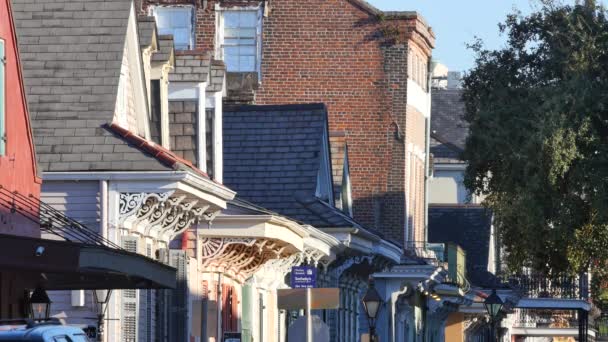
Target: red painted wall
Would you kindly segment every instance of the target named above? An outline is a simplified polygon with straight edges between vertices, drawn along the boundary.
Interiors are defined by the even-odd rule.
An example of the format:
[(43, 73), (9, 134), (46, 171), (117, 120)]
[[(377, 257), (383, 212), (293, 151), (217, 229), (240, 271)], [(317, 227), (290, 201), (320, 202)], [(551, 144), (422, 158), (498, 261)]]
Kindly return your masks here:
[[(40, 188), (41, 180), (36, 173), (35, 155), (20, 66), (16, 38), (9, 0), (0, 0), (0, 39), (4, 40), (6, 55), (6, 113), (5, 122), (7, 141), (5, 155), (0, 156), (0, 186), (12, 192), (16, 191), (27, 196), (31, 195), (36, 198), (40, 199)], [(0, 205), (0, 234), (7, 234), (40, 237), (40, 229), (38, 225), (16, 213), (11, 213), (9, 209)], [(34, 217), (38, 217), (38, 208), (34, 206), (22, 206), (23, 209), (29, 211)], [(4, 192), (0, 192), (0, 201), (4, 202), (7, 197)]]

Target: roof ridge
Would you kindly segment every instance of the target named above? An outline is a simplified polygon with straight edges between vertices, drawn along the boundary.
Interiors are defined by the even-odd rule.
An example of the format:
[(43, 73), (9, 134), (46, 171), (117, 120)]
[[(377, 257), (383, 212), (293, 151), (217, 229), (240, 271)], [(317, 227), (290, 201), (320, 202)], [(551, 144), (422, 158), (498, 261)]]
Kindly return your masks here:
[(210, 179), (207, 173), (194, 166), (191, 162), (177, 155), (172, 151), (164, 147), (146, 139), (125, 128), (121, 127), (117, 123), (113, 122), (114, 123), (103, 125), (110, 131), (117, 134), (129, 143), (133, 145), (142, 151), (151, 155), (162, 163), (178, 171), (180, 164), (181, 164), (191, 169), (198, 174)]
[(456, 152), (463, 153), (464, 151), (465, 150), (461, 148), (450, 142), (446, 139), (436, 133), (431, 133), (431, 137), (443, 144), (445, 145)]

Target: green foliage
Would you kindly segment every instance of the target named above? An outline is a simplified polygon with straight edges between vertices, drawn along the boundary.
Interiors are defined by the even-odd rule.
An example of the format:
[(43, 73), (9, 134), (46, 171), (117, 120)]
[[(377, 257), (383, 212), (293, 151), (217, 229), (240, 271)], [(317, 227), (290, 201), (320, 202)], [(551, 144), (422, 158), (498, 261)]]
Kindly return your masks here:
[(591, 0), (575, 6), (563, 6), (548, 2), (537, 12), (525, 17), (515, 14), (509, 16), (500, 29), (509, 37), (506, 47), (499, 50), (486, 50), (479, 41), (471, 47), (477, 52), (476, 64), (463, 81), (466, 119), (470, 124), (470, 132), (463, 157), (468, 163), (465, 179), (466, 186), (477, 194), (486, 196), (485, 204), (493, 210), (496, 226), (505, 249), (508, 266), (514, 270), (526, 266), (552, 274), (584, 271), (591, 267), (595, 274), (603, 273), (608, 257), (608, 14)]

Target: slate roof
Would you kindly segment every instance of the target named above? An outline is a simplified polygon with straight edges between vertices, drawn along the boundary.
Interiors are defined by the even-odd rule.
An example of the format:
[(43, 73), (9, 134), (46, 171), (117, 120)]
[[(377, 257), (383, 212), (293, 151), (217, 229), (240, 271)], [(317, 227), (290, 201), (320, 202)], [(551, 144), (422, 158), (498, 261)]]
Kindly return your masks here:
[(174, 52), (174, 42), (173, 35), (159, 35), (158, 38), (159, 45), (158, 47), (158, 51), (152, 55), (152, 63), (162, 63), (173, 62)]
[(303, 198), (314, 197), (316, 189), (322, 144), (323, 132), (327, 124), (326, 109), (323, 104), (307, 105), (265, 106), (247, 106), (225, 107), (223, 115), (224, 149), (224, 183), (239, 193), (240, 197), (281, 214), (306, 222), (311, 213), (296, 200), (296, 196)]
[(444, 205), (430, 205), (429, 208), (428, 236), (429, 242), (446, 243), (450, 242), (458, 245), (463, 248), (466, 253), (467, 275), (473, 285), (485, 287), (494, 285), (496, 280), (487, 270), (490, 239), (491, 221), (491, 215), (489, 211), (483, 207), (476, 205), (456, 205), (452, 206)]
[(77, 0), (66, 2), (41, 2), (29, 0), (14, 0), (14, 13), (20, 47), (23, 72), (39, 164), (44, 171), (57, 170), (81, 170), (114, 169), (123, 166), (116, 158), (119, 154), (106, 154), (122, 149), (124, 145), (101, 126), (112, 121), (118, 86), (131, 0), (112, 0), (100, 2)]
[(431, 152), (435, 158), (435, 162), (448, 162), (446, 163), (460, 162), (460, 154), (463, 150), (468, 132), (468, 125), (464, 120), (464, 105), (461, 99), (462, 89), (434, 89), (432, 94), (431, 117)]
[(156, 25), (154, 17), (150, 16), (138, 16), (137, 20), (138, 22), (138, 31), (140, 46), (142, 50), (149, 46), (153, 44), (154, 40), (158, 38), (157, 32)]
[(321, 155), (323, 133), (327, 128), (327, 113), (324, 104), (305, 104), (299, 105), (254, 106), (250, 105), (224, 107), (224, 184), (238, 192), (241, 198), (304, 223), (320, 228), (325, 227), (360, 227), (360, 225), (339, 210), (315, 197)]

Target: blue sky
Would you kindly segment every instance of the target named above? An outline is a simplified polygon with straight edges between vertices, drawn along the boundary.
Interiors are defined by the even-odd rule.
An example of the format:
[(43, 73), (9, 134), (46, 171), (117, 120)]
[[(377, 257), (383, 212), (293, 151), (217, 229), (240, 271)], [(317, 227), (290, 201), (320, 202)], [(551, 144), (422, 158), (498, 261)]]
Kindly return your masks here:
[(432, 26), (436, 36), (436, 47), (434, 51), (434, 58), (446, 65), (453, 71), (460, 71), (468, 69), (472, 66), (474, 59), (473, 53), (467, 49), (465, 44), (473, 41), (475, 36), (481, 37), (487, 47), (498, 48), (504, 44), (505, 39), (499, 35), (498, 23), (504, 21), (505, 17), (516, 8), (520, 10), (525, 14), (537, 7), (536, 2), (532, 0), (430, 0), (369, 0), (367, 1), (382, 10), (414, 10), (422, 14), (430, 25)]

